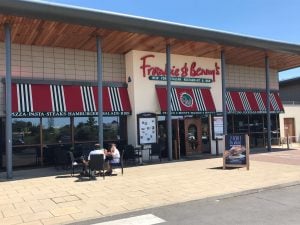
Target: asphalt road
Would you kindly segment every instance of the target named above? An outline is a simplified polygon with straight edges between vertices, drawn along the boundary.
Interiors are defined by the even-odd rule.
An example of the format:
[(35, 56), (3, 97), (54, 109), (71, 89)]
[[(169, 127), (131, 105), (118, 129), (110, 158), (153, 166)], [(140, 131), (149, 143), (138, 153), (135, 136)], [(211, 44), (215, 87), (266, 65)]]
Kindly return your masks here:
[(300, 225), (300, 185), (292, 185), (290, 186), (274, 189), (269, 189), (249, 194), (243, 193), (237, 196), (213, 198), (188, 202), (184, 203), (144, 210), (132, 213), (103, 218), (96, 220), (82, 222), (75, 224), (85, 225), (89, 224), (106, 225), (149, 225), (153, 224), (192, 225), (215, 225), (219, 224), (226, 225), (279, 225)]

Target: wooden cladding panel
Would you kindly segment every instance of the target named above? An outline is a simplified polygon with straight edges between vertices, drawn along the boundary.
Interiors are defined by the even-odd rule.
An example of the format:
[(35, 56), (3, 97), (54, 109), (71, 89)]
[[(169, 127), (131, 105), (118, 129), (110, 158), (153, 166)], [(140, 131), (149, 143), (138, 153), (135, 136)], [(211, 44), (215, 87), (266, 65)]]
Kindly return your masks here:
[(264, 58), (267, 53), (270, 59), (270, 67), (276, 69), (283, 70), (300, 66), (300, 55), (287, 54), (276, 52), (269, 52), (252, 48), (243, 48), (235, 46), (221, 46), (217, 44), (211, 43), (191, 41), (137, 33), (133, 33), (99, 28), (66, 23), (55, 21), (50, 21), (12, 16), (0, 15), (0, 41), (4, 42), (4, 32), (3, 25), (7, 22), (12, 25), (12, 42), (20, 44), (31, 45), (56, 47), (80, 49), (83, 50), (96, 51), (96, 43), (95, 38), (98, 34), (103, 40), (102, 44), (103, 52), (110, 53), (124, 54), (131, 50), (138, 50), (158, 52), (165, 52), (167, 42), (171, 44), (171, 53), (183, 55), (216, 58), (220, 58), (220, 52), (222, 48), (225, 51), (226, 63), (230, 64), (259, 67), (264, 67)]

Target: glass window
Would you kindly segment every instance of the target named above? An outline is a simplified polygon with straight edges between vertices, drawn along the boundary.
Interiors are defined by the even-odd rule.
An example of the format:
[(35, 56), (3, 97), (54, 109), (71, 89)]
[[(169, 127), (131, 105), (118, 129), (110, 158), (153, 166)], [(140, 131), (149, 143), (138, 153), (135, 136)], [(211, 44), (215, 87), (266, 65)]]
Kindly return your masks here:
[(277, 131), (281, 130), (279, 128), (279, 121), (278, 123), (279, 119), (278, 120), (279, 115), (277, 114), (271, 114), (271, 131)]
[(263, 132), (264, 125), (263, 120), (263, 115), (259, 114), (257, 115), (250, 115), (249, 117), (250, 125), (249, 123), (250, 131), (251, 132)]
[[(98, 139), (98, 117), (77, 117), (75, 118), (74, 119), (74, 125), (75, 129), (74, 134), (75, 141), (80, 142), (95, 141), (95, 143)], [(116, 141), (122, 139), (126, 139), (126, 117), (111, 116), (109, 117), (103, 117), (103, 135), (104, 141)]]
[(12, 137), (13, 141), (12, 142), (13, 146), (16, 145), (25, 145), (39, 144), (40, 142), (40, 127), (39, 122), (40, 124), (40, 119), (38, 118), (15, 118), (13, 119), (12, 120)]
[(234, 115), (234, 132), (237, 133), (247, 133), (249, 132), (248, 115)]
[[(13, 165), (14, 167), (38, 165), (38, 158), (40, 151), (40, 118), (13, 118), (12, 121), (12, 136), (13, 140), (12, 143)], [(2, 164), (5, 166), (5, 163)]]
[(97, 141), (98, 139), (98, 117), (75, 117), (74, 120), (74, 126), (75, 128), (74, 133), (74, 137), (75, 141), (80, 142)]
[(201, 118), (202, 132), (202, 136), (206, 137), (207, 139), (209, 135), (209, 118), (208, 116), (204, 116)]
[[(279, 120), (279, 114), (272, 114), (270, 115), (271, 123), (271, 132), (272, 144), (279, 144), (280, 139), (280, 135)], [(265, 116), (265, 125), (266, 129), (265, 132), (267, 132), (267, 116)]]
[(198, 135), (197, 134), (197, 127), (194, 125), (190, 125), (188, 128), (188, 139), (191, 140), (196, 140)]
[(103, 120), (103, 130), (104, 140), (120, 140), (120, 124), (119, 117), (104, 117)]
[[(271, 127), (271, 131), (278, 131), (279, 129), (279, 115), (277, 114), (270, 114)], [(267, 116), (265, 113), (264, 118), (264, 122), (265, 132), (267, 132)]]
[(234, 120), (234, 115), (230, 114), (228, 114), (227, 117), (227, 132), (230, 134), (234, 133), (234, 126), (233, 128)]
[(52, 117), (50, 118), (44, 118), (42, 119), (43, 131), (43, 136), (44, 144), (67, 143), (71, 143), (72, 137), (71, 139), (70, 119), (69, 117), (58, 118)]

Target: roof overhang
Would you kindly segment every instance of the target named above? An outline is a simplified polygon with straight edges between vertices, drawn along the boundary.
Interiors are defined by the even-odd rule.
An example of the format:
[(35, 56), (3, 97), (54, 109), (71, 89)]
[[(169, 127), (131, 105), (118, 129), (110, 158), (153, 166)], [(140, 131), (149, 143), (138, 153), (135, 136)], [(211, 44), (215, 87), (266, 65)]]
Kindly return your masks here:
[[(90, 50), (96, 50), (95, 37), (97, 35), (102, 36), (103, 42), (103, 51), (111, 53), (119, 53), (123, 54), (133, 49), (151, 51), (164, 52), (166, 42), (171, 43), (173, 54), (191, 55), (216, 58), (220, 58), (220, 51), (224, 50), (226, 54), (226, 63), (262, 67), (264, 66), (264, 58), (267, 54), (270, 58), (270, 67), (280, 71), (300, 66), (300, 45), (264, 39), (198, 27), (144, 18), (78, 7), (72, 7), (64, 5), (49, 3), (32, 1), (0, 0), (0, 24), (9, 23), (12, 25), (12, 39), (13, 43), (59, 47), (74, 48)], [(3, 28), (0, 32), (0, 41), (4, 41)]]

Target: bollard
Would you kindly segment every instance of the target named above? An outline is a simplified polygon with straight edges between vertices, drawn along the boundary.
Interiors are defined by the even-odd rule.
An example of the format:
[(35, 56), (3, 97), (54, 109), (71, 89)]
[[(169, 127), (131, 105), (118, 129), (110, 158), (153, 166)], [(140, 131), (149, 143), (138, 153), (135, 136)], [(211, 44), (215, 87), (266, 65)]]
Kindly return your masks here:
[(216, 156), (220, 155), (219, 154), (219, 149), (218, 142), (218, 138), (216, 138), (215, 142), (216, 140)]

